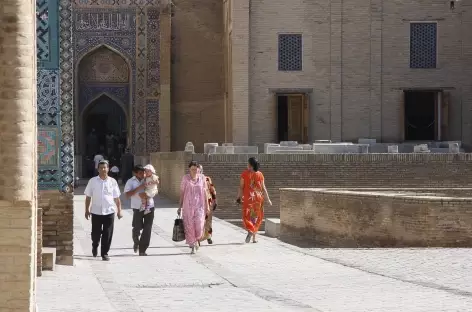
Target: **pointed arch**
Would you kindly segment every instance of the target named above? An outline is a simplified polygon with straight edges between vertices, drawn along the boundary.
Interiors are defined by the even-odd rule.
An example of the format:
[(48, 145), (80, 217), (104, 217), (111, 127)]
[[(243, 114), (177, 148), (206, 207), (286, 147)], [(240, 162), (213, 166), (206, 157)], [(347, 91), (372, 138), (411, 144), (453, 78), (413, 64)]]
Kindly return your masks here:
[[(129, 57), (127, 57), (124, 53), (113, 47), (107, 44), (102, 43), (91, 48), (77, 58), (74, 67), (74, 110), (75, 114), (74, 119), (76, 131), (75, 132), (75, 139), (76, 145), (75, 151), (76, 155), (81, 155), (84, 149), (83, 126), (83, 114), (89, 107), (91, 103), (92, 103), (102, 96), (105, 95), (118, 104), (122, 108), (125, 113), (126, 119), (126, 126), (128, 136), (127, 140), (128, 142), (132, 134), (131, 127), (133, 99), (133, 79), (134, 81), (133, 72), (133, 64)], [(126, 63), (128, 67), (128, 82), (125, 83), (128, 87), (129, 93), (128, 105), (107, 92), (101, 93), (88, 102), (83, 110), (79, 110), (79, 97), (81, 85), (79, 82), (79, 74), (82, 61), (95, 52), (103, 48), (107, 49), (121, 57)], [(100, 83), (95, 84), (100, 86)]]

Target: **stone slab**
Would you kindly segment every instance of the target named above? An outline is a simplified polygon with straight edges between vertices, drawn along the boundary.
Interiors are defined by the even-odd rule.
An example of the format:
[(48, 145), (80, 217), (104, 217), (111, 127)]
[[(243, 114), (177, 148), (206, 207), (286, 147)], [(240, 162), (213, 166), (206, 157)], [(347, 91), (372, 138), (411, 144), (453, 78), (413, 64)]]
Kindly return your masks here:
[(234, 146), (234, 154), (258, 154), (258, 146)]
[(56, 262), (56, 248), (48, 247), (43, 247), (42, 250), (42, 269), (45, 271), (53, 271), (55, 270)]
[(280, 219), (278, 218), (266, 218), (265, 221), (265, 233), (268, 237), (272, 237), (275, 238), (279, 236), (280, 232)]
[(369, 145), (365, 144), (313, 144), (313, 149), (315, 153), (320, 154), (341, 154), (356, 153), (360, 153), (364, 154), (369, 152)]
[(359, 144), (375, 144), (377, 143), (376, 139), (363, 138), (359, 138), (358, 141)]
[(204, 153), (207, 154), (211, 154), (216, 153), (216, 148), (218, 145), (218, 143), (204, 143)]

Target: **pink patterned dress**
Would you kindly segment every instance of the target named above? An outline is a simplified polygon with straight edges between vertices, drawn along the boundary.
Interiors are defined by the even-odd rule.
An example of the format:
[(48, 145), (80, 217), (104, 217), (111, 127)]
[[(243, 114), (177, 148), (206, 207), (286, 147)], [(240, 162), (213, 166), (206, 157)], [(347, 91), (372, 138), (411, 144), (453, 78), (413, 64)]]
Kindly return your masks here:
[(198, 173), (196, 181), (192, 179), (189, 173), (183, 177), (180, 188), (181, 196), (183, 197), (182, 210), (182, 215), (185, 231), (186, 243), (192, 248), (200, 240), (204, 233), (205, 214), (207, 197), (206, 192), (206, 182), (204, 176)]

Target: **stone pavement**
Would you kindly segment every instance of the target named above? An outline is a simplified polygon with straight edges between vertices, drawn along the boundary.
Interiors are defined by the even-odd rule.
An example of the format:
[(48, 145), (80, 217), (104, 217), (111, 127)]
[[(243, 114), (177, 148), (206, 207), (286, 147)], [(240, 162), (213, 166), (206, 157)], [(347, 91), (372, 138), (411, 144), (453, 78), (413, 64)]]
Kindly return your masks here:
[(245, 234), (243, 230), (218, 219), (214, 220), (215, 244), (211, 246), (205, 244), (196, 255), (191, 255), (185, 244), (171, 242), (171, 233), (177, 207), (164, 199), (158, 199), (152, 239), (148, 257), (139, 257), (133, 254), (131, 236), (131, 211), (125, 211), (123, 220), (116, 221), (110, 262), (103, 262), (98, 258), (91, 258), (90, 223), (83, 218), (84, 196), (75, 196), (75, 263), (73, 267), (57, 266), (55, 272), (44, 272), (43, 277), (39, 278), (37, 299), (39, 312), (62, 312), (167, 311), (271, 311), (275, 312), (302, 311), (344, 312), (371, 311), (426, 311), (430, 312), (449, 311), (472, 311), (472, 251), (468, 249), (304, 249), (285, 244), (277, 240), (260, 236), (258, 244), (242, 244)]

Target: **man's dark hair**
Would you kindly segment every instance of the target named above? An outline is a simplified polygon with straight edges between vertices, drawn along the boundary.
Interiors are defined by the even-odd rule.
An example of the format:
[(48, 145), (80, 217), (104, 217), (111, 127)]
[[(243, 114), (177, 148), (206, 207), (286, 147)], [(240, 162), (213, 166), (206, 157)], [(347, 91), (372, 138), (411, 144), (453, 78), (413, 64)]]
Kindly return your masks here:
[(99, 160), (98, 166), (102, 165), (106, 165), (109, 166), (109, 164), (108, 160), (101, 160), (100, 162)]
[(145, 171), (144, 167), (141, 165), (135, 165), (133, 168), (133, 172), (136, 173), (143, 171)]
[(197, 161), (194, 160), (190, 162), (188, 166), (190, 168), (194, 166), (198, 167), (199, 165)]

